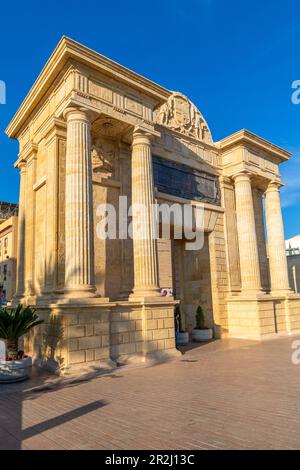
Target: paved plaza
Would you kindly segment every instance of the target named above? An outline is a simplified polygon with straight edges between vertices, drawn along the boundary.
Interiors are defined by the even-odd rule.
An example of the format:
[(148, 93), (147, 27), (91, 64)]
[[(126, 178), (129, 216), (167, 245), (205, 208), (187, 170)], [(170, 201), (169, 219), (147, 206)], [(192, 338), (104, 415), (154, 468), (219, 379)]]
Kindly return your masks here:
[(221, 340), (190, 348), (179, 358), (171, 362), (148, 367), (124, 367), (98, 377), (88, 375), (73, 379), (59, 379), (47, 376), (38, 376), (29, 381), (17, 384), (0, 385), (0, 449), (254, 449), (300, 449), (300, 367), (291, 363), (292, 341), (300, 337), (292, 336), (261, 342), (238, 340)]

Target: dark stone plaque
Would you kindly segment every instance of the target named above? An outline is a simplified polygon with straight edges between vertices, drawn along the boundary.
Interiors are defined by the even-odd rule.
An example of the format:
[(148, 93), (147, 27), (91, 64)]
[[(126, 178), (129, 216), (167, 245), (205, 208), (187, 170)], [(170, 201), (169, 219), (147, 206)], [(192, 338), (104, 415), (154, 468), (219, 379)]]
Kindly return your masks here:
[(184, 164), (175, 163), (157, 156), (153, 156), (154, 184), (158, 191), (167, 194), (179, 197), (213, 204), (220, 205), (220, 193), (219, 180), (217, 176), (192, 168)]

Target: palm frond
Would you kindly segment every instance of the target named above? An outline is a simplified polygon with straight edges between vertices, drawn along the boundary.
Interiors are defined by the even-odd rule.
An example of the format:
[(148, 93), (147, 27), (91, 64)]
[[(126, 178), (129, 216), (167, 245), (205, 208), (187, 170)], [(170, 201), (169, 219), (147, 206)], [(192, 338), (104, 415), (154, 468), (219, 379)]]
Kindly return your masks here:
[(0, 337), (4, 339), (16, 339), (26, 334), (29, 330), (44, 322), (38, 316), (33, 308), (28, 306), (24, 307), (21, 303), (16, 307), (4, 307), (0, 309)]

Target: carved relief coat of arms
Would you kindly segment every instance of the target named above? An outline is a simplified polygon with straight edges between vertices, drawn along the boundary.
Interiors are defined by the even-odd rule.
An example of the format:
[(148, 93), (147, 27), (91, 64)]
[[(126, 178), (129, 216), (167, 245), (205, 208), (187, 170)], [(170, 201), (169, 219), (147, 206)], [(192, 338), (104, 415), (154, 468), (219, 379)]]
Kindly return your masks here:
[(181, 133), (212, 144), (212, 138), (207, 124), (199, 110), (196, 107), (188, 98), (180, 93), (174, 93), (169, 97), (168, 101), (157, 110), (156, 119), (158, 123), (164, 125)]

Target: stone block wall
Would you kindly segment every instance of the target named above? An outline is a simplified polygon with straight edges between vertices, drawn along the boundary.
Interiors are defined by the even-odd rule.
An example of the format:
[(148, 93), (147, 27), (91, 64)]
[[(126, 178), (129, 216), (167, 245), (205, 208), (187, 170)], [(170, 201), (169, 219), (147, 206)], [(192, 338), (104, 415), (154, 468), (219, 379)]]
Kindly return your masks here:
[(299, 299), (292, 299), (288, 300), (288, 310), (289, 314), (290, 328), (292, 332), (295, 331), (300, 331), (300, 312), (299, 303), (300, 303)]
[(172, 304), (164, 305), (163, 304), (143, 306), (137, 305), (133, 307), (125, 304), (119, 305), (111, 312), (111, 322), (110, 326), (111, 336), (110, 354), (112, 359), (120, 362), (129, 360), (133, 361), (142, 355), (175, 348), (174, 312), (174, 308)]
[(184, 301), (182, 306), (186, 317), (186, 326), (189, 332), (195, 327), (195, 317), (197, 308), (200, 304), (206, 317), (205, 318), (206, 324), (209, 328), (214, 326), (214, 320), (212, 306), (212, 301), (211, 280), (208, 239), (207, 234), (205, 234), (204, 241), (204, 245), (201, 250), (193, 251), (184, 251)]
[(37, 310), (39, 317), (43, 319), (44, 323), (39, 327), (35, 329), (34, 333), (28, 336), (26, 342), (26, 351), (33, 355), (38, 364), (50, 369), (59, 369), (63, 371), (70, 369), (77, 369), (86, 366), (108, 367), (110, 359), (110, 349), (109, 351), (110, 336), (109, 308), (100, 309), (83, 307), (69, 307), (55, 307), (50, 310), (41, 308)]
[(149, 305), (133, 304), (129, 302), (123, 302), (92, 306), (54, 306), (50, 308), (38, 308), (37, 313), (44, 320), (43, 324), (26, 337), (25, 344), (26, 351), (33, 356), (37, 363), (52, 370), (63, 371), (92, 368), (105, 368), (116, 363), (138, 362), (146, 360), (149, 354), (154, 356), (174, 352), (175, 346), (174, 311), (174, 302), (162, 302)]
[(159, 280), (159, 284), (161, 288), (173, 288), (172, 264), (172, 246), (171, 248), (172, 243), (171, 239), (157, 239), (158, 262)]
[(209, 234), (209, 246), (210, 264), (212, 300), (215, 328), (215, 337), (225, 337), (228, 333), (227, 296), (229, 292), (229, 271), (225, 240), (224, 214), (219, 212), (214, 231)]
[(228, 333), (230, 337), (259, 339), (261, 334), (261, 326), (257, 304), (257, 303), (254, 299), (253, 301), (247, 300), (234, 299), (228, 302)]
[(287, 334), (295, 332), (300, 329), (299, 298), (278, 297), (278, 298), (265, 294), (265, 298), (255, 299), (249, 299), (233, 298), (228, 301), (228, 322), (229, 336), (234, 337), (258, 339), (262, 339), (275, 334)]
[(73, 312), (63, 314), (67, 323), (66, 330), (68, 359), (67, 360), (69, 366), (85, 363), (92, 365), (94, 363), (106, 366), (109, 359), (109, 345), (110, 341), (109, 332), (109, 309), (95, 309), (83, 309)]

